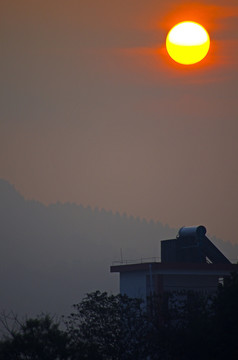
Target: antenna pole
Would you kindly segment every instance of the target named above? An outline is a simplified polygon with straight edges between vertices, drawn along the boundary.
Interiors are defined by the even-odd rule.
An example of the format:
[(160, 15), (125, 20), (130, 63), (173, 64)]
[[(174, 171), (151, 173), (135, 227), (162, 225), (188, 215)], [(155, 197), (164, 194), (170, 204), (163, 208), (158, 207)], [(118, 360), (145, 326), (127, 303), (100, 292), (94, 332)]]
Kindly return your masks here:
[(121, 263), (123, 263), (123, 257), (122, 248), (120, 248), (120, 253), (121, 259)]

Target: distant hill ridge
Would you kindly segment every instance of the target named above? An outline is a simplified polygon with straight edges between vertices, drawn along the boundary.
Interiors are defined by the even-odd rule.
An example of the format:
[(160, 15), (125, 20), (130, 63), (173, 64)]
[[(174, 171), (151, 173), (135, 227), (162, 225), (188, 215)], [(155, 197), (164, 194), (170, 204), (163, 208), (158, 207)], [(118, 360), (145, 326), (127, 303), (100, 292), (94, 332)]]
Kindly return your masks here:
[[(1, 286), (0, 311), (4, 309), (11, 309), (19, 313), (28, 313), (51, 312), (61, 314), (67, 312), (72, 304), (78, 302), (86, 292), (94, 291), (98, 289), (116, 293), (119, 291), (117, 274), (110, 274), (109, 267), (113, 261), (122, 259), (135, 259), (155, 257), (160, 257), (160, 240), (176, 237), (177, 229), (173, 229), (160, 223), (122, 214), (116, 213), (102, 209), (86, 207), (72, 203), (57, 203), (46, 206), (37, 201), (25, 200), (23, 196), (17, 192), (13, 185), (9, 184), (6, 180), (0, 179), (0, 247), (0, 282)], [(238, 253), (238, 246), (213, 238), (212, 240), (226, 256), (231, 258)]]
[[(3, 179), (0, 179), (0, 197), (1, 203), (5, 202), (9, 206), (15, 206), (16, 202), (22, 202), (30, 204), (37, 204), (46, 208), (50, 207), (63, 206), (71, 206), (75, 209), (76, 207), (79, 210), (87, 212), (92, 214), (94, 213), (99, 214), (97, 213), (107, 214), (111, 216), (115, 216), (119, 217), (123, 219), (127, 218), (129, 220), (133, 221), (146, 223), (152, 225), (158, 224), (161, 226), (160, 221), (156, 222), (152, 219), (150, 220), (129, 214), (128, 215), (125, 211), (122, 215), (118, 212), (114, 212), (110, 210), (107, 210), (103, 208), (87, 206), (79, 205), (74, 202), (67, 202), (63, 203), (59, 201), (55, 203), (51, 204), (47, 206), (40, 202), (35, 200), (26, 200), (16, 189), (14, 185)], [(167, 225), (164, 225), (165, 228), (171, 228)], [(10, 201), (13, 200), (13, 203)]]

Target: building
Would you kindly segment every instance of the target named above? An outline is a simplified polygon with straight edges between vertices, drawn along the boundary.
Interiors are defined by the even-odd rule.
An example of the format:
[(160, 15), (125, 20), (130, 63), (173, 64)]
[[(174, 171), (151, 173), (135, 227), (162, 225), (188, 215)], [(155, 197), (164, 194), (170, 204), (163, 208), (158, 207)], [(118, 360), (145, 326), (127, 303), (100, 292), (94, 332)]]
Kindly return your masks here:
[(219, 282), (223, 282), (225, 276), (229, 276), (231, 272), (238, 271), (238, 264), (232, 264), (206, 236), (206, 228), (203, 226), (195, 227), (184, 227), (180, 229), (176, 239), (165, 240), (161, 241), (161, 262), (151, 262), (131, 264), (122, 264), (111, 266), (111, 272), (120, 274), (120, 294), (126, 294), (130, 297), (142, 298), (145, 301), (152, 294), (159, 295), (164, 293), (185, 290), (199, 291), (210, 294), (216, 291)]

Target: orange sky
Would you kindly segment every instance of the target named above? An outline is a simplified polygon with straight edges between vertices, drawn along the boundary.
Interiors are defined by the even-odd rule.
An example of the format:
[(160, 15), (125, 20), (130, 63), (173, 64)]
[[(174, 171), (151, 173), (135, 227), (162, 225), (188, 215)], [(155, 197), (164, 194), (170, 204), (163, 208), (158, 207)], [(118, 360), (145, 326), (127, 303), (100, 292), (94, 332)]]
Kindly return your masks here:
[[(235, 1), (183, 1), (93, 0), (12, 1), (2, 0), (0, 4), (1, 70), (0, 177), (10, 181), (25, 197), (48, 203), (59, 201), (70, 201), (154, 219), (175, 227), (204, 223), (210, 233), (226, 240), (238, 243), (236, 233), (238, 198), (237, 134), (238, 32), (238, 7)], [(190, 67), (176, 64), (168, 57), (164, 47), (166, 34), (175, 23), (184, 20), (198, 21), (209, 31), (211, 38), (211, 50), (203, 62)]]

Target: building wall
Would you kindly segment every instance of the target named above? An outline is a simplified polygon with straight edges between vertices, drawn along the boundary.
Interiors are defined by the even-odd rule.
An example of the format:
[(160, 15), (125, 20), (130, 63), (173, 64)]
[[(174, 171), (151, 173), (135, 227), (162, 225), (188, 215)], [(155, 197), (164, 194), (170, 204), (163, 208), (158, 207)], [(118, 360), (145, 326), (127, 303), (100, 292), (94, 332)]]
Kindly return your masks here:
[(172, 275), (164, 275), (163, 278), (163, 291), (178, 291), (185, 290), (202, 291), (207, 293), (211, 293), (217, 290), (218, 283), (219, 279), (219, 277), (215, 275), (195, 275), (187, 274), (180, 275), (174, 274)]
[(146, 298), (146, 273), (143, 271), (135, 271), (133, 272), (125, 272), (120, 273), (120, 292), (122, 295), (125, 294), (130, 297), (135, 298), (142, 298), (145, 302)]
[(120, 294), (126, 294), (130, 297), (141, 298), (146, 302), (147, 297), (154, 293), (161, 294), (164, 292), (171, 291), (189, 290), (205, 292), (209, 294), (217, 290), (218, 283), (226, 276), (229, 276), (231, 271), (230, 268), (224, 268), (206, 264), (201, 266), (195, 267), (191, 264), (185, 268), (179, 265), (175, 267), (173, 265), (169, 266), (158, 263), (139, 264), (117, 267), (116, 266), (114, 272), (120, 272)]
[(184, 273), (180, 274), (178, 273), (160, 274), (153, 272), (152, 277), (149, 270), (147, 271), (142, 271), (124, 272), (120, 273), (120, 293), (128, 295), (129, 297), (142, 298), (145, 302), (147, 297), (151, 295), (151, 293), (161, 294), (164, 292), (188, 290), (205, 292), (209, 294), (217, 290), (218, 285), (220, 277), (218, 274), (204, 274)]

